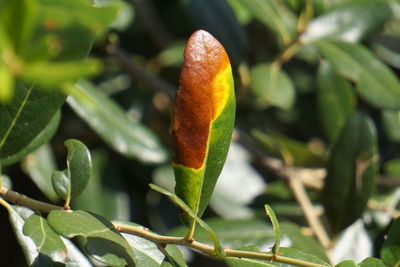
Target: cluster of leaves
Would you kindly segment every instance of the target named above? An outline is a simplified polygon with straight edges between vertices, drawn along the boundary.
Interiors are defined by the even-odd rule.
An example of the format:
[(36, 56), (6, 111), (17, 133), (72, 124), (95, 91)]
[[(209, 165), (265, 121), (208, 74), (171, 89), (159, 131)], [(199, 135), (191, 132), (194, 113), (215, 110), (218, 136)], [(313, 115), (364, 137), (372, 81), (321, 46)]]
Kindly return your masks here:
[[(273, 246), (273, 253), (326, 266), (330, 259), (321, 245), (301, 230), (305, 223), (290, 189), (273, 173), (266, 173), (263, 165), (251, 160), (251, 154), (278, 158), (287, 166), (325, 169), (327, 174), (321, 187), (314, 178), (309, 194), (314, 203), (323, 205), (327, 228), (334, 241), (333, 257), (339, 266), (366, 266), (397, 266), (400, 261), (400, 222), (398, 217), (399, 198), (400, 85), (398, 76), (400, 57), (395, 48), (400, 44), (400, 4), (394, 0), (337, 0), (333, 1), (251, 0), (203, 0), (161, 1), (153, 6), (138, 2), (134, 5), (118, 0), (70, 0), (61, 2), (46, 0), (0, 0), (0, 160), (3, 187), (11, 188), (10, 180), (27, 194), (31, 195), (32, 180), (43, 196), (56, 203), (63, 199), (65, 208), (71, 206), (74, 211), (54, 210), (46, 217), (29, 209), (1, 202), (7, 209), (14, 232), (29, 265), (38, 266), (50, 265), (91, 266), (97, 262), (112, 266), (187, 266), (177, 246), (169, 245), (163, 250), (145, 239), (117, 232), (109, 220), (133, 221), (151, 226), (156, 231), (183, 237), (187, 231), (177, 220), (178, 211), (147, 188), (150, 178), (168, 191), (152, 184), (153, 189), (168, 196), (199, 226), (194, 233), (195, 240), (215, 245), (215, 255), (223, 257), (222, 246), (251, 251), (267, 251)], [(170, 111), (171, 102), (164, 90), (166, 81), (176, 85), (182, 61), (184, 41), (198, 27), (213, 34), (227, 49), (235, 76), (237, 107), (236, 131), (241, 144), (233, 142), (227, 161), (210, 203), (208, 197), (201, 201), (202, 211), (195, 211), (173, 193), (174, 182), (168, 154)], [(276, 266), (280, 263), (227, 257), (225, 261), (229, 266)], [(211, 193), (207, 183), (186, 189), (187, 196), (199, 191)], [(265, 208), (272, 220), (271, 226), (264, 217), (264, 203), (270, 203), (281, 222), (279, 226), (269, 206)], [(65, 154), (61, 144), (68, 138), (78, 138), (90, 146), (91, 154), (82, 142), (72, 139), (65, 141), (68, 152), (66, 163), (62, 163)], [(60, 172), (56, 166), (57, 161), (66, 167)], [(209, 203), (204, 219), (198, 218)], [(135, 9), (139, 15), (132, 25)], [(96, 74), (95, 81), (86, 80)], [(19, 173), (20, 165), (26, 176)]]

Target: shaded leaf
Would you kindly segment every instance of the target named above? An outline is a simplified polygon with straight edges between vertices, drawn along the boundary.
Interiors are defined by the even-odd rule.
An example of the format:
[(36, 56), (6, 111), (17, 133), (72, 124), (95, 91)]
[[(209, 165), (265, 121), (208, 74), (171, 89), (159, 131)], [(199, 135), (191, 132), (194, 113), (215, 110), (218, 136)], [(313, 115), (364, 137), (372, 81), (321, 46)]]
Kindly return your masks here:
[(272, 132), (265, 134), (258, 130), (253, 130), (252, 135), (271, 155), (281, 157), (290, 164), (313, 167), (324, 166), (327, 162), (326, 156), (316, 152), (310, 149), (307, 145), (295, 140), (277, 133)]
[(358, 42), (366, 36), (379, 28), (390, 18), (391, 10), (388, 1), (355, 1), (348, 4), (332, 9), (311, 21), (302, 37), (302, 42), (311, 42), (322, 39), (339, 40), (349, 42)]
[(63, 237), (61, 237), (61, 238), (64, 243), (66, 247), (68, 252), (66, 256), (66, 261), (65, 263), (67, 267), (91, 267), (93, 266), (88, 259), (70, 240)]
[(332, 143), (334, 141), (344, 125), (347, 119), (353, 112), (355, 108), (355, 101), (356, 101), (352, 86), (347, 80), (337, 74), (327, 62), (322, 62), (319, 67), (317, 79), (318, 85), (317, 97), (319, 112), (320, 110), (320, 121), (325, 134)]
[(32, 152), (42, 145), (46, 143), (53, 137), (57, 130), (58, 129), (61, 118), (61, 112), (57, 111), (55, 114), (48, 124), (42, 130), (28, 145), (17, 153), (5, 158), (0, 161), (2, 166), (10, 165), (19, 161), (23, 158), (28, 154)]
[(71, 198), (75, 197), (83, 192), (91, 176), (92, 170), (92, 166), (90, 153), (86, 146), (81, 142), (74, 139), (70, 139), (65, 141), (65, 145), (68, 151), (67, 160), (67, 169), (62, 171), (57, 171), (53, 173), (52, 177), (52, 181), (53, 187), (58, 195), (69, 202)]
[(388, 139), (393, 142), (400, 142), (400, 111), (396, 110), (383, 110), (381, 114), (385, 133)]
[(391, 226), (387, 235), (387, 238), (384, 243), (380, 252), (380, 255), (385, 264), (389, 266), (399, 266), (400, 262), (400, 238), (399, 240), (400, 232), (400, 218), (396, 218), (393, 222)]
[(377, 171), (377, 142), (376, 131), (373, 123), (367, 115), (359, 112), (354, 112), (349, 118), (332, 148), (330, 160), (328, 164), (328, 174), (323, 188), (322, 199), (325, 209), (325, 211), (331, 225), (333, 232), (337, 233), (342, 229), (354, 222), (363, 212), (366, 206), (368, 200), (375, 188), (375, 178)]
[(0, 159), (3, 159), (19, 152), (32, 142), (35, 137), (47, 126), (52, 119), (59, 108), (65, 100), (65, 96), (61, 94), (52, 92), (45, 92), (32, 87), (28, 88), (20, 84), (17, 84), (14, 97), (8, 105), (0, 104)]
[(232, 10), (225, 0), (189, 0), (187, 7), (188, 11), (194, 22), (197, 28), (202, 29), (209, 32), (219, 40), (226, 49), (229, 55), (231, 60), (235, 65), (239, 65), (243, 59), (245, 47), (245, 35)]
[(360, 96), (373, 106), (382, 109), (400, 109), (400, 83), (392, 71), (365, 48), (361, 45), (335, 41), (327, 42), (317, 42), (318, 48), (323, 55), (332, 65), (336, 72), (353, 81), (356, 85)]
[(110, 23), (109, 27), (120, 30), (125, 30), (131, 23), (134, 18), (134, 11), (133, 6), (123, 1), (119, 0), (95, 0), (96, 6), (99, 7), (112, 7), (118, 10), (115, 18), (111, 24)]
[(28, 236), (33, 240), (37, 247), (39, 253), (42, 253), (48, 256), (54, 261), (61, 262), (65, 262), (65, 258), (67, 253), (67, 249), (59, 235), (54, 232), (48, 225), (46, 219), (36, 214), (32, 214), (25, 222), (23, 229), (23, 233)]
[(123, 155), (134, 158), (145, 163), (159, 163), (165, 161), (167, 156), (166, 152), (159, 142), (156, 136), (146, 127), (139, 123), (134, 122), (129, 119), (120, 107), (109, 98), (104, 95), (91, 84), (86, 81), (80, 81), (77, 85), (73, 96), (68, 97), (68, 102), (75, 112), (96, 132), (100, 135), (107, 144)]
[(400, 38), (388, 35), (378, 35), (377, 37), (372, 40), (374, 41), (372, 45), (372, 46), (375, 53), (378, 57), (390, 65), (397, 68), (400, 68), (400, 54), (398, 50), (398, 48), (400, 44)]
[(281, 108), (285, 110), (291, 109), (294, 103), (295, 97), (295, 92), (294, 87), (290, 78), (285, 72), (283, 72), (279, 66), (272, 64), (260, 64), (251, 68), (250, 73), (251, 83), (251, 87), (254, 93), (259, 99), (260, 104), (273, 106)]
[(98, 261), (111, 266), (135, 266), (134, 261), (134, 255), (127, 241), (123, 238), (121, 234), (116, 231), (111, 222), (100, 216), (83, 211), (52, 211), (47, 218), (49, 225), (58, 233), (68, 238), (71, 238), (79, 236), (84, 239), (83, 247), (86, 253), (88, 254)]
[(54, 191), (52, 185), (51, 179), (52, 173), (56, 170), (56, 166), (55, 159), (50, 146), (47, 144), (42, 146), (34, 152), (28, 155), (25, 159), (22, 164), (22, 168), (24, 172), (30, 176), (30, 177), (39, 188), (50, 200), (54, 201), (58, 200), (58, 196)]
[[(96, 150), (91, 152), (92, 158), (92, 175), (84, 191), (78, 196), (71, 201), (71, 205), (74, 209), (89, 210), (110, 219), (124, 219), (128, 220), (130, 215), (130, 197), (120, 186), (120, 177), (113, 173), (112, 162), (110, 162), (110, 157), (102, 150)], [(108, 179), (111, 175), (113, 180)]]
[(387, 265), (380, 259), (369, 257), (367, 258), (361, 262), (359, 264), (360, 267), (385, 267), (389, 266)]
[(281, 1), (273, 0), (245, 0), (240, 3), (249, 10), (254, 17), (266, 26), (278, 34), (282, 42), (285, 46), (291, 43), (294, 39), (296, 31), (296, 18), (294, 14), (288, 9), (283, 5)]

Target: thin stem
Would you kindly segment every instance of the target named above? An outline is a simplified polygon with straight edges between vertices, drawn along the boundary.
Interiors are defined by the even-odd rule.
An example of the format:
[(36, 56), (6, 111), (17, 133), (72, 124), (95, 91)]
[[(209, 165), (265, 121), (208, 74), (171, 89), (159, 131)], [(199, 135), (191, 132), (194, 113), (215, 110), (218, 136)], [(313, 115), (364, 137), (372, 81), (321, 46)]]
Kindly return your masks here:
[[(157, 244), (166, 244), (183, 245), (204, 253), (210, 256), (214, 256), (214, 247), (195, 241), (190, 242), (186, 238), (182, 237), (174, 237), (164, 236), (149, 232), (148, 230), (142, 227), (138, 226), (125, 225), (120, 223), (114, 223), (115, 228), (120, 232), (122, 232), (139, 236)], [(230, 249), (224, 249), (225, 253), (227, 257), (244, 258), (264, 260), (272, 260), (283, 263), (291, 264), (299, 266), (312, 267), (320, 267), (324, 265), (308, 262), (302, 260), (290, 258), (284, 256), (278, 255), (272, 253), (268, 253), (245, 251)]]
[(17, 205), (24, 206), (41, 212), (42, 213), (48, 213), (53, 210), (62, 210), (65, 208), (55, 205), (54, 205), (44, 202), (32, 199), (24, 195), (14, 191), (8, 189), (4, 187), (2, 187), (0, 191), (0, 197), (9, 202), (13, 203)]
[[(215, 257), (215, 248), (211, 246), (193, 240), (189, 240), (184, 237), (163, 236), (152, 232), (148, 229), (140, 226), (132, 226), (114, 222), (113, 225), (117, 231), (130, 234), (141, 237), (162, 247), (169, 244), (185, 246), (204, 253), (212, 257)], [(39, 211), (42, 213), (48, 213), (53, 210), (63, 210), (63, 207), (50, 204), (32, 199), (19, 193), (8, 189), (3, 186), (0, 191), (0, 205), (4, 205), (7, 209), (11, 209), (7, 201)], [(255, 259), (273, 261), (295, 265), (305, 267), (324, 267), (325, 265), (318, 264), (271, 253), (244, 251), (224, 248), (224, 250), (226, 257), (243, 258)]]
[(330, 241), (329, 237), (318, 216), (305, 190), (303, 183), (298, 179), (290, 175), (289, 178), (289, 185), (292, 190), (294, 194), (296, 199), (300, 205), (308, 222), (313, 230), (314, 234), (323, 247), (326, 249), (330, 248)]
[(193, 240), (193, 236), (195, 231), (196, 223), (196, 222), (194, 219), (193, 222), (189, 229), (187, 235), (186, 233), (185, 239), (191, 241), (189, 240)]

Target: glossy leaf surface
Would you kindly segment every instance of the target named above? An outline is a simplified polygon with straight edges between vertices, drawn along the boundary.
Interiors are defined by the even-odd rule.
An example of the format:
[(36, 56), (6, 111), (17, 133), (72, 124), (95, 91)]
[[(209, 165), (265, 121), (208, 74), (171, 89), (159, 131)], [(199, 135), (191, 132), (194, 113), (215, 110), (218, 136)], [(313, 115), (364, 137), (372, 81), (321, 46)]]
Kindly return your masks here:
[(86, 253), (90, 255), (95, 259), (100, 262), (110, 266), (135, 266), (134, 261), (134, 255), (131, 248), (126, 240), (115, 229), (111, 223), (104, 218), (84, 211), (52, 211), (47, 218), (49, 225), (58, 233), (68, 238), (72, 238), (78, 236), (84, 238), (83, 247)]
[(380, 61), (364, 47), (358, 44), (354, 44), (335, 41), (328, 42), (326, 41), (317, 43), (318, 48), (324, 57), (329, 61), (336, 72), (352, 81), (356, 84), (359, 93), (362, 98), (375, 107), (382, 109), (400, 109), (400, 84), (398, 79), (390, 69)]
[(54, 172), (52, 178), (53, 187), (58, 195), (64, 199), (68, 200), (81, 194), (85, 188), (91, 176), (92, 170), (92, 166), (90, 153), (86, 146), (81, 142), (74, 139), (70, 139), (65, 142), (68, 151), (67, 162), (67, 168), (66, 170)]
[(326, 213), (334, 233), (338, 232), (353, 222), (363, 213), (367, 202), (375, 188), (375, 177), (377, 173), (377, 140), (375, 127), (370, 118), (366, 115), (359, 112), (355, 112), (349, 118), (332, 148), (330, 160), (328, 164), (328, 174), (323, 188), (322, 199)]
[(32, 214), (25, 222), (23, 229), (23, 233), (28, 236), (33, 240), (36, 245), (39, 252), (44, 254), (48, 256), (53, 260), (59, 262), (65, 262), (65, 258), (67, 253), (67, 250), (60, 236), (51, 229), (48, 225), (47, 221), (42, 217), (36, 214)]
[(311, 42), (322, 39), (339, 40), (349, 42), (357, 42), (363, 39), (367, 35), (383, 25), (391, 16), (391, 10), (387, 1), (354, 1), (332, 9), (328, 12), (314, 19), (308, 26), (306, 31), (302, 37), (303, 42)]
[(32, 87), (28, 88), (18, 83), (12, 101), (8, 104), (0, 104), (0, 134), (0, 159), (3, 159), (19, 152), (32, 142), (36, 137), (50, 122), (59, 108), (65, 100), (65, 96), (59, 93), (46, 92)]
[(356, 101), (352, 86), (347, 80), (337, 74), (327, 62), (322, 62), (319, 67), (317, 79), (318, 85), (317, 97), (319, 112), (320, 110), (320, 121), (325, 134), (332, 143), (334, 141), (344, 125), (348, 117), (351, 115), (355, 108), (355, 101)]
[(35, 150), (42, 145), (48, 142), (54, 135), (58, 128), (60, 121), (61, 117), (61, 113), (57, 112), (47, 125), (29, 144), (17, 153), (5, 158), (0, 161), (1, 165), (4, 166), (12, 164), (17, 162), (24, 158), (27, 155)]
[(96, 133), (100, 135), (105, 142), (121, 154), (138, 160), (145, 163), (159, 163), (166, 160), (166, 152), (156, 137), (148, 128), (141, 124), (130, 120), (121, 108), (117, 104), (107, 97), (89, 82), (85, 81), (80, 81), (77, 85), (75, 95), (68, 98), (68, 102), (73, 109)]
[[(235, 114), (235, 100), (233, 80), (229, 59), (222, 45), (211, 35), (207, 32), (199, 30), (192, 34), (186, 46), (184, 55), (185, 59), (181, 74), (180, 82), (181, 86), (176, 95), (173, 112), (172, 126), (173, 148), (174, 153), (173, 164), (176, 181), (175, 192), (189, 207), (197, 216), (201, 216), (207, 206), (226, 158), (231, 139)], [(186, 217), (186, 223), (190, 224), (193, 219)]]
[(295, 90), (292, 82), (289, 77), (280, 67), (273, 64), (260, 64), (253, 67), (250, 72), (251, 82), (251, 86), (254, 93), (259, 99), (260, 104), (273, 106), (281, 108), (287, 110), (293, 106), (295, 98)]

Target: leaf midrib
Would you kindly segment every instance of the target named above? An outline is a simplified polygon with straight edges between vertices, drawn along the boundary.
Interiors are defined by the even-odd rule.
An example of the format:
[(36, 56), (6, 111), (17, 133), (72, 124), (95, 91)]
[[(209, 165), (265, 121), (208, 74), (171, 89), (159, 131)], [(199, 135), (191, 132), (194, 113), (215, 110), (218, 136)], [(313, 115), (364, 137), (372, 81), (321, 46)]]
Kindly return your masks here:
[(0, 145), (0, 149), (3, 147), (6, 142), (7, 139), (14, 127), (22, 112), (22, 111), (26, 105), (26, 104), (33, 89), (33, 86), (31, 86), (28, 90), (19, 108), (18, 109), (16, 114), (12, 120), (11, 123), (2, 139), (1, 138)]

